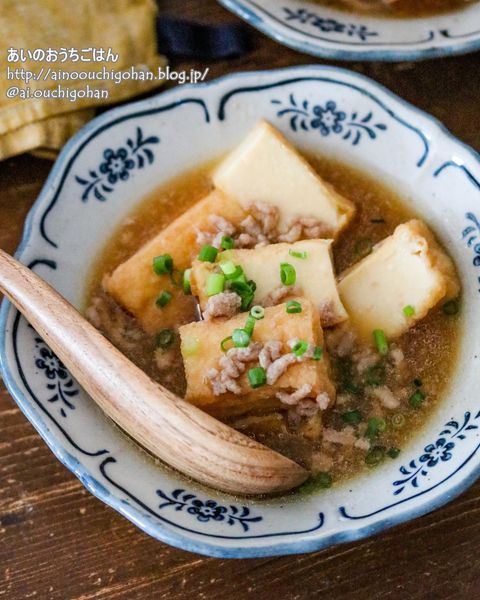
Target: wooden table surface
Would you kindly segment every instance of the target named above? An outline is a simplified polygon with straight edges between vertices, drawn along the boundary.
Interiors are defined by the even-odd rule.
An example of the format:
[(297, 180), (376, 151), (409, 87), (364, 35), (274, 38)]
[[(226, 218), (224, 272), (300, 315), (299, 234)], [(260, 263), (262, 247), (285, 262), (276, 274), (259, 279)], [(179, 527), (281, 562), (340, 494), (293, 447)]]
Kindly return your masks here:
[[(241, 560), (223, 560), (207, 558), (172, 548), (153, 540), (88, 493), (77, 479), (55, 459), (0, 383), (0, 598), (11, 599), (27, 598), (68, 600), (113, 599), (220, 599), (241, 600), (334, 598), (339, 599), (469, 599), (480, 596), (480, 481), (454, 501), (436, 512), (362, 541), (306, 555), (288, 557)], [(419, 63), (384, 64), (354, 63), (341, 65), (373, 77), (407, 100), (438, 117), (459, 138), (480, 151), (479, 54)], [(0, 248), (13, 252), (20, 238), (25, 215), (41, 189), (52, 163), (23, 155), (0, 164)], [(253, 31), (254, 50), (248, 55), (232, 61), (210, 63), (210, 79), (229, 72), (322, 62), (282, 47)], [(213, 0), (169, 0), (162, 3), (164, 13), (210, 22), (236, 20)], [(173, 61), (177, 68), (199, 67), (206, 63)]]

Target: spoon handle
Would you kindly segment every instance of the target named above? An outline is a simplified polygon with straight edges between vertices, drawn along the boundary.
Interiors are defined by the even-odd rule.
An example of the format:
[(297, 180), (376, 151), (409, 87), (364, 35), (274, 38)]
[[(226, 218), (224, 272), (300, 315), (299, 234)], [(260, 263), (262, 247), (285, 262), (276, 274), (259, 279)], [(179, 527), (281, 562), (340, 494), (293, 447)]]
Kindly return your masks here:
[(241, 494), (260, 494), (288, 490), (303, 482), (308, 474), (299, 465), (236, 431), (184, 401), (153, 381), (121, 353), (69, 303), (37, 275), (0, 249), (0, 289), (24, 316), (65, 365), (80, 384), (105, 413), (133, 438), (157, 457), (185, 474), (214, 488)]

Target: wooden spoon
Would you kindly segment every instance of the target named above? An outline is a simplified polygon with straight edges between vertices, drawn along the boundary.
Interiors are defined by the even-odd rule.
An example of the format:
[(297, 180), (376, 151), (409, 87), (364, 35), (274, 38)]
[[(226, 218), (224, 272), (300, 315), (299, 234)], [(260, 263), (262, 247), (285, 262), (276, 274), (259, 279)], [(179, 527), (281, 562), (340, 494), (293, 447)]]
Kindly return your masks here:
[(308, 474), (301, 466), (229, 427), (176, 396), (152, 380), (121, 353), (106, 339), (69, 303), (37, 275), (0, 249), (0, 290), (26, 318), (102, 410), (133, 438), (160, 459), (187, 475), (211, 487), (238, 494), (265, 494), (288, 490), (302, 483)]

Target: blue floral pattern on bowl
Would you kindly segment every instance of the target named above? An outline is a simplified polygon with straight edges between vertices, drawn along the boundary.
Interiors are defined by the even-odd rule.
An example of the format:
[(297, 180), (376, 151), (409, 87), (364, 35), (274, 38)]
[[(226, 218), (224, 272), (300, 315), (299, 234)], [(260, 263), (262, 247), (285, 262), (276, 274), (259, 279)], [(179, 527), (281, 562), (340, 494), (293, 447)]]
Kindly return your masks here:
[(445, 438), (439, 438), (436, 442), (425, 447), (425, 453), (419, 458), (420, 462), (426, 462), (428, 467), (432, 467), (436, 465), (439, 460), (446, 461), (452, 458), (451, 450), (456, 446), (453, 442), (446, 442)]
[(103, 152), (105, 161), (101, 163), (99, 169), (100, 173), (107, 175), (108, 183), (112, 185), (116, 183), (119, 178), (124, 181), (129, 178), (129, 171), (135, 167), (135, 163), (132, 159), (128, 158), (128, 153), (125, 148), (121, 148), (116, 152), (109, 148)]
[(67, 413), (65, 409), (74, 410), (75, 406), (72, 399), (80, 393), (74, 381), (62, 362), (40, 337), (35, 336), (35, 346), (38, 352), (35, 359), (35, 364), (38, 369), (43, 372), (47, 380), (46, 387), (49, 391), (54, 393), (47, 398), (47, 403), (56, 403), (61, 404), (60, 409), (60, 413), (62, 417), (66, 417)]
[[(480, 267), (480, 220), (474, 212), (468, 211), (465, 215), (465, 219), (469, 222), (462, 232), (462, 238), (466, 241), (468, 248), (473, 249), (474, 255), (472, 262), (473, 266), (477, 268)], [(453, 160), (444, 163), (434, 171), (434, 178), (440, 177), (445, 170), (452, 169), (458, 170), (465, 174), (466, 178), (479, 193), (480, 191), (480, 179), (474, 176), (472, 172), (465, 165), (459, 164)], [(480, 275), (476, 278), (480, 286)], [(480, 288), (477, 290), (480, 292)]]
[(116, 151), (107, 147), (103, 152), (103, 159), (97, 170), (90, 169), (88, 178), (76, 175), (75, 180), (84, 188), (81, 198), (85, 203), (92, 193), (98, 201), (106, 201), (106, 195), (112, 192), (117, 181), (127, 181), (130, 176), (130, 172), (135, 169), (143, 169), (146, 163), (150, 164), (154, 163), (154, 154), (149, 146), (160, 143), (160, 139), (154, 135), (144, 138), (141, 128), (137, 127), (135, 141), (132, 137), (127, 138), (125, 147), (120, 147)]
[[(466, 227), (461, 235), (466, 241), (468, 247), (473, 249), (474, 255), (472, 262), (473, 266), (477, 268), (480, 267), (480, 222), (474, 213), (469, 212), (464, 216), (473, 224)], [(480, 276), (477, 277), (478, 282), (480, 285)], [(478, 186), (480, 190), (480, 184)]]
[(407, 477), (393, 481), (393, 486), (397, 488), (394, 492), (394, 495), (398, 495), (405, 491), (408, 484), (416, 488), (420, 486), (419, 476), (426, 477), (429, 473), (429, 469), (433, 468), (441, 461), (445, 462), (451, 460), (452, 456), (452, 451), (455, 447), (454, 439), (465, 440), (467, 433), (478, 429), (478, 425), (473, 422), (480, 419), (480, 411), (473, 419), (470, 412), (466, 412), (462, 424), (454, 420), (449, 421), (441, 432), (439, 438), (433, 443), (427, 445), (424, 449), (424, 453), (419, 457), (418, 461), (414, 460), (410, 461), (408, 467), (400, 466), (400, 473)]
[(303, 25), (310, 25), (322, 32), (327, 33), (337, 33), (344, 34), (350, 37), (356, 37), (365, 43), (371, 36), (378, 36), (378, 32), (370, 30), (367, 26), (353, 23), (349, 23), (331, 18), (326, 18), (315, 12), (300, 8), (294, 9), (287, 7), (283, 7), (286, 22), (293, 22), (297, 21)]
[[(278, 110), (277, 117), (289, 116), (290, 127), (294, 132), (300, 128), (305, 131), (312, 130), (318, 130), (322, 136), (327, 136), (331, 133), (339, 135), (343, 134), (342, 139), (351, 141), (353, 145), (359, 144), (364, 133), (369, 139), (375, 140), (379, 132), (385, 131), (388, 127), (382, 122), (372, 123), (373, 113), (369, 112), (361, 118), (355, 110), (347, 118), (347, 113), (337, 107), (337, 103), (329, 99), (324, 105), (316, 104), (312, 106), (308, 100), (298, 103), (293, 94), (291, 94), (287, 105)], [(282, 101), (274, 99), (271, 104), (282, 106)]]
[(182, 511), (185, 507), (189, 515), (195, 516), (198, 521), (203, 523), (207, 523), (211, 520), (216, 521), (224, 521), (229, 525), (240, 525), (245, 532), (249, 531), (250, 525), (258, 522), (262, 520), (263, 516), (252, 516), (249, 508), (245, 506), (239, 507), (233, 505), (223, 506), (212, 500), (200, 500), (197, 496), (182, 489), (176, 489), (169, 496), (161, 490), (157, 490), (157, 495), (161, 497), (164, 501), (159, 506), (160, 510), (166, 507), (174, 507), (176, 511)]

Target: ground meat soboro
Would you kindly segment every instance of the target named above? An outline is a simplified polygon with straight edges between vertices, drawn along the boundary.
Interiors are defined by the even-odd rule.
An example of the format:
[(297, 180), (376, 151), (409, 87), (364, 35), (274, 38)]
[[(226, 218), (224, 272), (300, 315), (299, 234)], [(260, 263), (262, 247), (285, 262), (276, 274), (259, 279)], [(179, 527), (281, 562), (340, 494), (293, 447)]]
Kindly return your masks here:
[[(290, 393), (307, 384), (311, 386), (311, 398), (315, 399), (320, 392), (325, 392), (334, 399), (335, 390), (330, 379), (328, 357), (324, 354), (321, 360), (316, 361), (312, 359), (299, 361), (292, 360), (290, 365), (275, 377), (271, 384), (254, 389), (250, 386), (247, 375), (247, 368), (258, 366), (260, 349), (252, 354), (252, 360), (246, 364), (235, 359), (222, 366), (221, 362), (229, 359), (222, 350), (220, 342), (232, 334), (233, 330), (244, 326), (246, 315), (241, 314), (229, 320), (218, 320), (214, 322), (200, 322), (187, 324), (180, 328), (183, 355), (187, 381), (186, 399), (212, 414), (227, 416), (244, 413), (254, 409), (289, 408), (274, 396), (279, 391)], [(252, 343), (260, 343), (270, 348), (273, 339), (281, 345), (282, 356), (293, 356), (288, 342), (294, 337), (305, 341), (313, 346), (323, 346), (323, 336), (318, 317), (318, 313), (310, 303), (302, 298), (303, 310), (300, 314), (287, 314), (285, 304), (265, 309), (265, 318), (256, 322), (252, 338)], [(221, 381), (220, 377), (222, 369), (228, 377), (223, 379), (229, 383), (224, 392), (220, 385)], [(270, 355), (270, 369), (275, 364)], [(195, 347), (195, 352), (191, 352), (191, 347)], [(237, 376), (235, 370), (240, 371)], [(261, 360), (267, 360), (265, 356)], [(228, 373), (224, 369), (230, 369)]]

